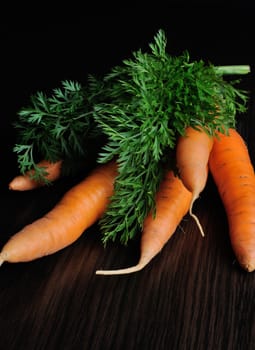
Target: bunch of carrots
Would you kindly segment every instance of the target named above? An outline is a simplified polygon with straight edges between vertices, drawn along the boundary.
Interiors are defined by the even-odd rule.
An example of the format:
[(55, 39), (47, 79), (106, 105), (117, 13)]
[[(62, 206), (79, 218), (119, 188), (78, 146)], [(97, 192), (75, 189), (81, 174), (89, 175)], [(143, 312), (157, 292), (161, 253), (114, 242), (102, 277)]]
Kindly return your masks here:
[[(9, 183), (9, 188), (14, 191), (31, 190), (55, 181), (78, 163), (84, 164), (88, 150), (96, 150), (96, 165), (90, 174), (64, 194), (63, 198), (44, 216), (26, 226), (10, 238), (0, 251), (0, 265), (5, 262), (21, 262), (30, 261), (56, 252), (68, 246), (78, 239), (86, 229), (98, 221), (102, 230), (104, 243), (117, 237), (125, 244), (139, 231), (141, 235), (140, 259), (138, 265), (118, 270), (97, 270), (97, 274), (124, 274), (141, 270), (157, 255), (174, 233), (184, 216), (188, 213), (195, 221), (202, 236), (206, 234), (193, 210), (194, 203), (204, 189), (210, 172), (216, 184), (228, 218), (230, 237), (234, 253), (241, 267), (250, 272), (255, 270), (255, 182), (254, 171), (246, 144), (236, 129), (235, 116), (237, 111), (245, 112), (246, 94), (221, 78), (223, 74), (247, 74), (250, 67), (237, 66), (234, 70), (231, 66), (206, 66), (202, 61), (190, 62), (188, 53), (176, 58), (166, 53), (166, 38), (162, 30), (155, 37), (155, 43), (150, 43), (151, 53), (135, 52), (133, 60), (123, 60), (123, 66), (114, 67), (101, 81), (90, 76), (90, 85), (85, 89), (78, 83), (64, 81), (62, 89), (55, 89), (53, 95), (46, 97), (42, 92), (32, 97), (30, 107), (20, 111), (17, 123), (20, 139), (14, 148), (18, 155), (20, 174)], [(42, 161), (38, 163), (35, 159), (35, 153)]]
[[(176, 156), (179, 175), (175, 174), (172, 170), (166, 171), (156, 195), (156, 214), (150, 213), (144, 222), (141, 238), (140, 249), (140, 259), (136, 266), (115, 270), (97, 270), (95, 274), (102, 275), (126, 274), (138, 271), (145, 267), (161, 250), (174, 233), (183, 218), (188, 212), (196, 221), (203, 236), (204, 231), (192, 210), (193, 204), (205, 187), (210, 170), (225, 208), (229, 226), (229, 233), (233, 250), (240, 265), (244, 270), (251, 272), (255, 270), (255, 229), (254, 225), (255, 209), (255, 181), (254, 170), (247, 147), (243, 139), (236, 129), (232, 128), (225, 134), (218, 132), (216, 136), (211, 136), (201, 129), (187, 127), (185, 135), (179, 137), (176, 147)], [(117, 161), (111, 161), (106, 164), (97, 166), (85, 179), (68, 191), (54, 208), (41, 218), (26, 226), (12, 237), (4, 246), (0, 254), (0, 265), (4, 262), (21, 262), (30, 261), (56, 252), (71, 244), (81, 236), (86, 229), (99, 220), (107, 208), (114, 190), (114, 184), (118, 171)], [(33, 180), (30, 173), (16, 177), (9, 184), (10, 189), (20, 191), (32, 189), (44, 185)], [(61, 162), (53, 164), (43, 160), (41, 166), (45, 167), (49, 179), (56, 180), (61, 176)]]

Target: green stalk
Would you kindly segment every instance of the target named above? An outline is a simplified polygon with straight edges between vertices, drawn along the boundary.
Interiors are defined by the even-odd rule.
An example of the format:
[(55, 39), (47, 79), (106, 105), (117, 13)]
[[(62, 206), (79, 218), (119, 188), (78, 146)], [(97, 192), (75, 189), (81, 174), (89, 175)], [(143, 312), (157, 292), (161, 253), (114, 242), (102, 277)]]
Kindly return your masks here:
[(226, 65), (222, 66), (215, 66), (215, 71), (223, 75), (242, 75), (247, 74), (251, 72), (251, 69), (249, 65)]

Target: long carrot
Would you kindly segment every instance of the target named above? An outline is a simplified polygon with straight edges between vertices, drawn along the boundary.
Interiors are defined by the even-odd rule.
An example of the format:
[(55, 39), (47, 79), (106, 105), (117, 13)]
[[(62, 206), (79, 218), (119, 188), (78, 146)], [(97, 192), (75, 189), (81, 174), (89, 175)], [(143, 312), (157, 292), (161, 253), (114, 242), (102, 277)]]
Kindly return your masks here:
[(117, 174), (117, 167), (115, 161), (99, 166), (92, 171), (86, 178), (67, 192), (54, 208), (43, 217), (26, 226), (20, 231), (13, 235), (4, 246), (0, 254), (0, 265), (4, 262), (21, 262), (30, 261), (56, 252), (71, 244), (80, 237), (84, 230), (96, 222), (105, 211), (114, 188), (114, 181)]
[(195, 214), (193, 214), (193, 205), (195, 201), (199, 196), (202, 191), (205, 187), (207, 181), (208, 175), (208, 163), (209, 157), (213, 144), (213, 137), (209, 136), (206, 132), (201, 129), (197, 130), (191, 127), (187, 127), (185, 135), (179, 137), (176, 148), (176, 155), (177, 165), (180, 177), (184, 184), (187, 189), (192, 192), (192, 199), (191, 204), (189, 209), (189, 213), (195, 220), (198, 226), (202, 236), (204, 236), (204, 232), (199, 220)]
[(215, 139), (212, 151), (209, 158), (209, 168), (214, 180), (225, 209), (228, 220), (229, 228), (229, 233), (232, 247), (240, 266), (249, 272), (255, 270), (255, 179), (254, 170), (245, 141), (235, 129), (229, 129), (229, 135), (218, 134), (218, 138)]
[(171, 171), (166, 174), (166, 176), (162, 182), (156, 196), (156, 216), (152, 215), (152, 213), (145, 219), (140, 244), (140, 258), (138, 264), (132, 267), (114, 270), (97, 270), (95, 274), (108, 275), (127, 274), (139, 271), (145, 267), (161, 250), (166, 243), (171, 237), (184, 216), (188, 211), (191, 201), (191, 193), (184, 186), (180, 179)]
[[(34, 174), (34, 170), (32, 170), (23, 175), (19, 175), (13, 178), (9, 184), (9, 189), (12, 190), (19, 191), (23, 191), (35, 189), (40, 187), (44, 185), (46, 183), (42, 181), (37, 181), (31, 176)], [(41, 168), (45, 168), (46, 173), (48, 174), (44, 177), (51, 182), (56, 180), (60, 177), (61, 173), (62, 161), (60, 160), (56, 162), (53, 163), (46, 160), (42, 160), (36, 165)]]

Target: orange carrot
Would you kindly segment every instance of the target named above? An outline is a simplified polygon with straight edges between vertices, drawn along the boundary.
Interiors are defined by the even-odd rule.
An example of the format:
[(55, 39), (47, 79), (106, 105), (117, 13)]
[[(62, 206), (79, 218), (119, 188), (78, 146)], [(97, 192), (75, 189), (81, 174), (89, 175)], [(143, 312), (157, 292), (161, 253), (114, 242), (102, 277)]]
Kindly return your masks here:
[(233, 250), (241, 267), (250, 272), (255, 270), (255, 179), (254, 170), (246, 144), (240, 134), (234, 129), (229, 129), (229, 135), (218, 134), (219, 138), (215, 139), (212, 151), (209, 158), (209, 169), (213, 177), (224, 206), (228, 220), (230, 238)]
[[(19, 191), (23, 191), (35, 189), (40, 187), (44, 185), (46, 183), (42, 181), (37, 181), (31, 177), (34, 173), (34, 170), (30, 170), (32, 171), (29, 171), (25, 174), (16, 176), (9, 184), (9, 189), (12, 190)], [(45, 168), (46, 173), (48, 174), (44, 177), (51, 182), (56, 180), (60, 177), (61, 173), (61, 171), (62, 161), (60, 160), (54, 163), (50, 162), (46, 160), (42, 160), (36, 165), (41, 168)]]
[(195, 220), (201, 232), (202, 236), (204, 236), (204, 232), (202, 227), (196, 215), (194, 215), (192, 211), (194, 202), (199, 196), (202, 191), (205, 187), (207, 181), (208, 175), (208, 165), (209, 155), (211, 151), (213, 144), (213, 137), (209, 136), (206, 132), (201, 129), (197, 130), (191, 127), (187, 127), (185, 136), (180, 136), (177, 143), (176, 152), (176, 157), (178, 170), (182, 181), (185, 186), (192, 194), (192, 199), (191, 204), (189, 209), (189, 213)]
[(67, 192), (54, 208), (41, 218), (28, 225), (11, 237), (4, 246), (0, 254), (0, 265), (4, 262), (24, 262), (33, 260), (56, 252), (71, 244), (81, 236), (85, 229), (89, 227), (99, 219), (106, 209), (109, 201), (109, 197), (113, 194), (114, 182), (117, 172), (117, 167), (115, 161), (99, 166), (92, 171), (85, 179), (76, 185)]
[(166, 176), (162, 182), (156, 196), (156, 216), (152, 215), (152, 213), (145, 219), (140, 244), (140, 258), (138, 264), (132, 267), (114, 270), (97, 270), (95, 274), (107, 275), (126, 274), (136, 272), (144, 268), (161, 250), (166, 243), (171, 237), (184, 216), (188, 211), (191, 201), (191, 193), (184, 186), (180, 179), (171, 171), (166, 174)]

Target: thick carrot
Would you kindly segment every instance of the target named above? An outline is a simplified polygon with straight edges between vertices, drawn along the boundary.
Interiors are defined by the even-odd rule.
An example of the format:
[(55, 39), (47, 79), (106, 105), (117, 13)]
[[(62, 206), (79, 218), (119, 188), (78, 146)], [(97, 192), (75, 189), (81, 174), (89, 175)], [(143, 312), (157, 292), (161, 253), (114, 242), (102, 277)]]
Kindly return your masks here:
[(215, 139), (212, 151), (209, 158), (209, 168), (214, 180), (225, 209), (228, 220), (230, 240), (235, 254), (240, 266), (249, 272), (255, 270), (255, 179), (254, 170), (245, 141), (235, 129), (229, 129), (229, 135), (218, 134), (219, 138)]
[(21, 262), (30, 261), (56, 252), (71, 244), (81, 236), (85, 229), (89, 227), (99, 219), (106, 209), (109, 201), (109, 197), (113, 194), (114, 185), (114, 181), (117, 174), (117, 167), (115, 162), (111, 162), (97, 167), (82, 181), (69, 190), (51, 211), (41, 218), (28, 225), (11, 237), (2, 249), (0, 256), (0, 266), (4, 261), (11, 262)]
[[(40, 187), (44, 185), (46, 183), (42, 181), (37, 181), (31, 177), (33, 176), (34, 170), (32, 170), (23, 175), (19, 175), (13, 178), (9, 184), (9, 189), (12, 190), (19, 191), (23, 191), (35, 189)], [(62, 161), (60, 160), (56, 162), (53, 163), (46, 160), (42, 160), (36, 165), (41, 168), (45, 168), (46, 173), (48, 174), (44, 177), (51, 182), (56, 180), (60, 177), (61, 173)]]
[(136, 272), (144, 268), (161, 250), (174, 233), (185, 214), (187, 213), (191, 202), (191, 193), (184, 186), (180, 179), (170, 171), (166, 175), (166, 176), (162, 182), (156, 196), (156, 216), (152, 215), (152, 213), (145, 219), (140, 244), (140, 258), (138, 264), (132, 267), (114, 270), (97, 270), (95, 274), (108, 275), (126, 274)]
[(189, 213), (195, 220), (198, 226), (202, 236), (204, 236), (204, 232), (199, 220), (196, 215), (192, 213), (193, 208), (193, 204), (205, 187), (207, 181), (208, 175), (208, 162), (210, 153), (212, 149), (213, 143), (213, 137), (209, 136), (206, 132), (201, 129), (197, 130), (191, 127), (187, 127), (185, 136), (180, 136), (177, 142), (176, 151), (176, 157), (177, 165), (180, 177), (183, 182), (185, 186), (192, 194), (192, 199), (191, 204), (189, 209)]

